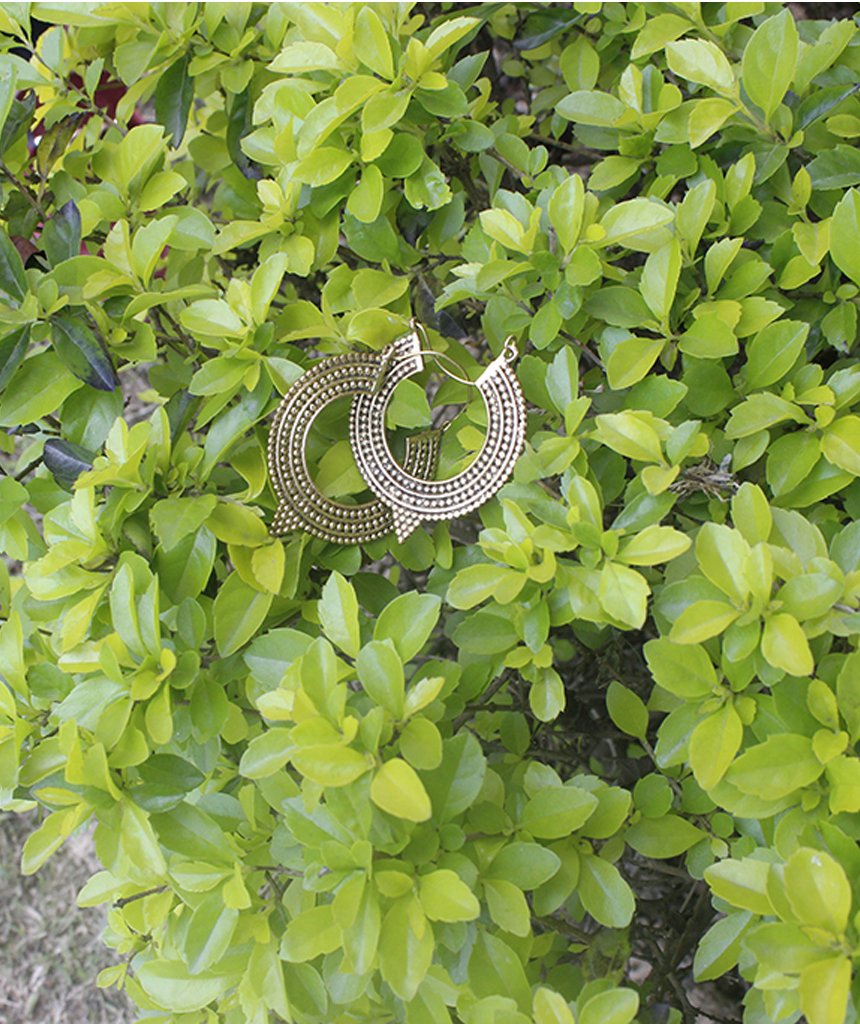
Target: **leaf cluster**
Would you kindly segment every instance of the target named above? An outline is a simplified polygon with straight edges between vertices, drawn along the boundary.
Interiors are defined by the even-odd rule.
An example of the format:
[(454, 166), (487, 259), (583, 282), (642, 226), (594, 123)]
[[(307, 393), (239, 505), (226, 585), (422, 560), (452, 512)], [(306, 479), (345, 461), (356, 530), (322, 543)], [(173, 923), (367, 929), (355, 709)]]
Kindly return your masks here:
[[(745, 1023), (841, 1024), (855, 1013), (860, 816), (860, 372), (856, 357), (860, 270), (860, 38), (853, 20), (797, 21), (786, 6), (761, 2), (600, 4), (554, 4), (4, 4), (0, 23), (0, 807), (39, 815), (22, 867), (35, 872), (77, 828), (92, 827), (103, 868), (80, 892), (81, 906), (111, 903), (107, 940), (119, 956), (99, 984), (124, 986), (147, 1020), (191, 1024), (402, 1022), (406, 1024), (621, 1024), (693, 1020), (682, 981), (742, 978)], [(352, 548), (267, 531), (276, 505), (266, 474), (267, 421), (290, 386), (318, 355), (380, 348), (403, 333), (414, 314), (471, 376), (514, 335), (529, 413), (528, 443), (511, 482), (472, 519)], [(427, 396), (423, 378), (398, 388), (387, 425), (397, 440), (456, 407), (441, 450), (440, 471), (453, 475), (481, 448), (486, 409), (453, 379)], [(308, 449), (321, 489), (342, 501), (362, 498), (338, 409), (319, 419)], [(703, 907), (670, 939), (647, 931), (659, 871), (694, 887)], [(644, 983), (626, 977), (631, 951), (656, 965)]]

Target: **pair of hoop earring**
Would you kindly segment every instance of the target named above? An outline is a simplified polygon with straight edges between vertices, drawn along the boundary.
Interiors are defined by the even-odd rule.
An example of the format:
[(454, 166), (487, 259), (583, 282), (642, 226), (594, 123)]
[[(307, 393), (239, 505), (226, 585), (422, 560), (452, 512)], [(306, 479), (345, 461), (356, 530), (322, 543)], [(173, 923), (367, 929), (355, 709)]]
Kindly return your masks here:
[[(270, 475), (279, 503), (270, 531), (277, 536), (298, 529), (326, 540), (344, 544), (362, 544), (394, 532), (402, 543), (422, 521), (449, 520), (472, 511), (492, 497), (510, 476), (524, 444), (526, 418), (524, 398), (512, 366), (518, 351), (511, 337), (500, 353), (473, 382), (450, 368), (458, 365), (443, 354), (430, 350), (425, 329), (413, 319), (411, 331), (376, 353), (353, 353), (323, 358), (290, 387), (274, 416), (267, 447)], [(385, 412), (399, 383), (425, 369), (424, 356), (433, 359), (447, 376), (480, 392), (487, 410), (487, 433), (479, 454), (465, 470), (448, 480), (434, 480), (443, 430), (434, 429), (408, 438), (402, 467), (390, 450), (385, 428)], [(312, 481), (306, 459), (306, 444), (313, 421), (328, 404), (344, 396), (353, 396), (348, 434), (355, 461), (375, 500), (353, 506), (329, 500)]]

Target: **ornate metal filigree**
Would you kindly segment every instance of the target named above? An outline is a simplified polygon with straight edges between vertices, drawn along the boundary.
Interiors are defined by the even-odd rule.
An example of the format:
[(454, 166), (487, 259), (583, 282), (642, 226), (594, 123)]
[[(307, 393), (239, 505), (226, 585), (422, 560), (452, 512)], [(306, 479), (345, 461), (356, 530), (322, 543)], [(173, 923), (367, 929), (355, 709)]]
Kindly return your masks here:
[[(446, 357), (422, 347), (425, 332), (414, 323), (412, 332), (377, 353), (355, 353), (323, 359), (293, 384), (276, 412), (269, 439), (269, 469), (279, 504), (271, 529), (275, 535), (299, 529), (335, 543), (364, 543), (395, 531), (398, 540), (404, 541), (423, 520), (447, 520), (469, 513), (492, 497), (509, 477), (524, 444), (526, 421), (524, 397), (512, 368), (517, 352), (512, 340), (474, 382), (446, 368)], [(398, 383), (424, 369), (425, 354), (437, 360), (446, 374), (479, 390), (487, 410), (487, 431), (483, 446), (469, 467), (449, 480), (434, 480), (442, 430), (432, 430), (407, 439), (405, 460), (402, 466), (394, 459), (385, 431), (385, 414)], [(345, 505), (328, 498), (313, 484), (306, 461), (306, 442), (314, 419), (327, 404), (343, 396), (353, 396), (350, 424), (350, 441), (357, 466), (376, 500), (358, 505)]]
[[(468, 513), (488, 501), (508, 479), (522, 450), (525, 435), (526, 415), (523, 395), (511, 365), (517, 353), (510, 341), (500, 356), (492, 361), (473, 384), (483, 397), (487, 412), (487, 431), (482, 448), (471, 464), (459, 474), (447, 480), (422, 479), (396, 463), (392, 455), (385, 432), (385, 412), (398, 383), (422, 369), (413, 359), (394, 357), (378, 388), (355, 396), (350, 417), (350, 439), (358, 468), (373, 493), (392, 509), (396, 535), (401, 542), (424, 520), (448, 520)], [(408, 339), (418, 360), (421, 355), (420, 338), (416, 331)]]
[[(290, 387), (276, 412), (269, 435), (268, 462), (273, 487), (280, 501), (271, 528), (272, 534), (279, 535), (298, 529), (332, 542), (348, 544), (364, 543), (389, 534), (393, 528), (393, 511), (379, 499), (351, 506), (327, 498), (313, 482), (307, 465), (306, 442), (314, 420), (323, 408), (338, 398), (370, 392), (377, 384), (386, 358), (404, 348), (405, 339), (390, 346), (392, 352), (346, 354), (322, 359)], [(441, 432), (433, 430), (407, 439), (404, 467), (419, 479), (433, 476), (437, 464)]]

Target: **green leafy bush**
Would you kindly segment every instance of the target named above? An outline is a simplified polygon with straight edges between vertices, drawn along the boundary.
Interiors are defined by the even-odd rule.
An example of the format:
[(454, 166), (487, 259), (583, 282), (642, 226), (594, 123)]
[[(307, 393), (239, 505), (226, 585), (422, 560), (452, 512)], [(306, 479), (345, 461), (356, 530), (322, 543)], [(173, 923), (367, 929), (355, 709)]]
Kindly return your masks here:
[[(860, 865), (860, 610), (860, 372), (855, 355), (860, 257), (860, 44), (853, 21), (796, 21), (782, 4), (323, 4), (229, 4), (3, 4), (0, 91), (2, 202), (0, 336), (0, 545), (8, 560), (0, 578), (0, 795), (5, 809), (40, 815), (22, 864), (31, 873), (89, 821), (104, 868), (81, 891), (82, 906), (111, 903), (106, 940), (119, 956), (99, 984), (124, 985), (148, 1021), (612, 1024), (689, 1017), (684, 985), (733, 973), (744, 982), (746, 1022), (851, 1021)], [(530, 405), (529, 440), (511, 483), (474, 518), (358, 549), (267, 533), (274, 506), (264, 467), (267, 422), (282, 394), (316, 355), (383, 345), (403, 333), (412, 314), (472, 373), (514, 333), (525, 353), (517, 369)], [(339, 413), (322, 422), (312, 453), (329, 494), (360, 492)], [(463, 406), (446, 436), (442, 470), (452, 473), (481, 445), (483, 406), (449, 382), (435, 404)], [(423, 386), (408, 384), (393, 406), (391, 427), (403, 433), (431, 422)], [(635, 983), (624, 970), (632, 951), (654, 966)]]

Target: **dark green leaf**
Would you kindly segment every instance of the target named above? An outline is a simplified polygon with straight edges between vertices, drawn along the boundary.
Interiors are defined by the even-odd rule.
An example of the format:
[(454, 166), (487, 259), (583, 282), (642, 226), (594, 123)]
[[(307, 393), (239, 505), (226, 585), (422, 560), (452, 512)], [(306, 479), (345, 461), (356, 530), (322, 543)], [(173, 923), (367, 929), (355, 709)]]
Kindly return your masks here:
[(4, 388), (23, 360), (29, 343), (30, 330), (29, 324), (15, 329), (0, 339), (0, 389)]
[(154, 754), (138, 769), (142, 784), (134, 787), (131, 792), (136, 802), (146, 810), (154, 813), (166, 811), (180, 803), (185, 794), (195, 789), (203, 782), (205, 777), (201, 771), (190, 762), (174, 754)]
[(119, 381), (106, 345), (93, 331), (81, 315), (65, 311), (51, 318), (54, 349), (67, 368), (80, 379), (98, 390), (112, 391), (119, 386)]
[(814, 188), (823, 190), (843, 188), (860, 184), (860, 149), (841, 144), (818, 155), (806, 166)]
[(92, 467), (93, 454), (83, 447), (61, 438), (49, 438), (45, 443), (43, 454), (43, 461), (56, 480), (62, 487), (71, 490), (78, 476)]
[(482, 785), (486, 766), (486, 759), (475, 737), (468, 731), (444, 741), (442, 763), (437, 769), (422, 776), (425, 787), (432, 801), (434, 817), (442, 823), (460, 814), (473, 803)]
[(40, 175), (45, 178), (58, 159), (65, 153), (78, 128), (88, 115), (78, 112), (67, 116), (58, 121), (46, 130), (40, 141), (36, 151), (36, 162)]
[(188, 67), (190, 55), (186, 54), (170, 66), (159, 78), (155, 93), (155, 113), (157, 122), (164, 126), (171, 138), (173, 147), (179, 147), (185, 132), (194, 92), (193, 80), (188, 76)]
[(28, 129), (32, 121), (36, 106), (36, 97), (34, 91), (28, 91), (23, 99), (13, 98), (10, 111), (0, 132), (0, 155), (4, 154)]
[(0, 228), (0, 292), (5, 293), (9, 298), (22, 301), (26, 293), (27, 285), (23, 262), (20, 255), (11, 240), (5, 228)]
[(52, 268), (63, 261), (79, 254), (81, 241), (81, 217), (77, 206), (73, 200), (69, 200), (58, 211), (45, 226), (41, 236), (41, 242)]
[(234, 96), (228, 117), (226, 136), (227, 148), (233, 163), (247, 176), (251, 165), (250, 161), (240, 146), (241, 139), (247, 134), (251, 126), (251, 106), (249, 89), (245, 89), (242, 93)]
[(795, 113), (796, 125), (798, 129), (805, 130), (836, 107), (849, 96), (858, 91), (859, 85), (836, 85), (814, 90), (803, 101)]

